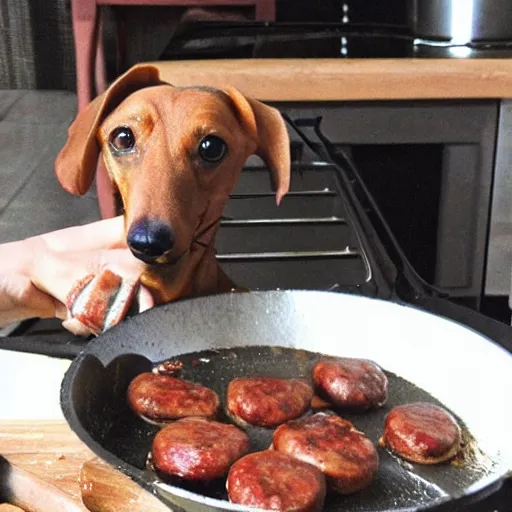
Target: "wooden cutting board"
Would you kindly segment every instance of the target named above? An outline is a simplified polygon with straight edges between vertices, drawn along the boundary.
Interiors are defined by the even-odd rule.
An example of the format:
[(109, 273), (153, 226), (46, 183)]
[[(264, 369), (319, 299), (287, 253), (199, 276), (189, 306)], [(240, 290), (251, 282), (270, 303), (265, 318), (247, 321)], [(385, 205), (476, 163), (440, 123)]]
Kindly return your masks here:
[[(125, 512), (170, 512), (163, 504), (128, 478), (98, 459), (77, 437), (70, 429), (65, 421), (53, 420), (22, 420), (18, 421), (0, 421), (0, 454), (8, 461), (0, 467), (1, 486), (4, 496), (7, 490), (7, 498), (2, 498), (28, 512)], [(11, 510), (4, 505), (0, 505), (0, 512)]]

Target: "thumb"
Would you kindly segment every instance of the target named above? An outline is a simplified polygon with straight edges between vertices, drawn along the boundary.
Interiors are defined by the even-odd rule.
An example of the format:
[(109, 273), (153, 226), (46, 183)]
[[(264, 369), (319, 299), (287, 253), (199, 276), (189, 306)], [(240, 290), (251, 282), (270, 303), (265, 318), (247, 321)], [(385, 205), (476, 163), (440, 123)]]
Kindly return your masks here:
[(58, 300), (35, 287), (28, 277), (21, 275), (0, 275), (0, 326), (33, 317), (48, 318), (65, 315), (65, 307)]
[(146, 266), (135, 258), (128, 249), (105, 249), (101, 250), (74, 252), (64, 252), (48, 251), (38, 259), (34, 266), (31, 276), (35, 286), (68, 306), (72, 315), (92, 330), (98, 332), (117, 323), (126, 315), (135, 297), (139, 302), (139, 310), (151, 308), (155, 304), (149, 292), (139, 286), (140, 276)]

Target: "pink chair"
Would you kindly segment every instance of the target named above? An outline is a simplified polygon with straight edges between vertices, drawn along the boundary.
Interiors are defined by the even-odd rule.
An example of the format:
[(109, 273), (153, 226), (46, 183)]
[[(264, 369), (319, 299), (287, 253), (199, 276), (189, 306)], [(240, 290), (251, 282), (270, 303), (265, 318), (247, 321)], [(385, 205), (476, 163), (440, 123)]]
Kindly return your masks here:
[[(101, 93), (106, 89), (107, 83), (101, 33), (101, 21), (98, 8), (102, 5), (177, 6), (186, 7), (255, 6), (255, 19), (261, 21), (275, 21), (275, 0), (71, 0), (74, 39), (75, 45), (78, 111), (82, 110), (94, 97), (93, 83), (95, 83), (97, 92)], [(113, 193), (113, 188), (102, 162), (99, 162), (96, 183), (100, 211), (102, 218), (107, 218), (115, 215), (115, 203)]]

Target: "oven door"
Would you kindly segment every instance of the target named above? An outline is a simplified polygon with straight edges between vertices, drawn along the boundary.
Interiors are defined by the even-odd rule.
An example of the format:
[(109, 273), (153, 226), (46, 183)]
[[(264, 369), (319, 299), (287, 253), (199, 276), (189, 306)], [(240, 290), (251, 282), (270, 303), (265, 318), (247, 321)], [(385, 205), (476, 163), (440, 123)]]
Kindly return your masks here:
[(409, 261), (424, 280), (471, 307), (478, 308), (484, 291), (494, 159), (499, 107), (499, 101), (424, 101), (420, 102), (368, 102), (279, 104), (278, 107), (294, 120), (321, 118), (320, 130), (334, 152), (348, 153)]

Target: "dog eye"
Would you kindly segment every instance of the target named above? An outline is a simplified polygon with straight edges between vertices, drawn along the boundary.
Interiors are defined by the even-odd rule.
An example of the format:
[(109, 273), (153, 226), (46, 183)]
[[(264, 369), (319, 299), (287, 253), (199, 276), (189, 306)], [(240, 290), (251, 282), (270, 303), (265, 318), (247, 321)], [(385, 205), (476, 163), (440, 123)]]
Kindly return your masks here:
[(111, 132), (109, 140), (110, 144), (115, 151), (120, 153), (127, 152), (133, 149), (135, 142), (135, 137), (131, 129), (125, 126), (121, 126), (116, 128)]
[(220, 138), (214, 135), (208, 135), (201, 140), (199, 146), (199, 155), (205, 162), (210, 163), (218, 163), (223, 159), (227, 152), (227, 146), (225, 142)]

